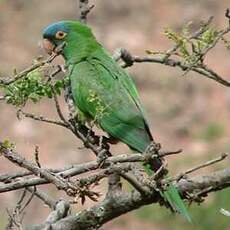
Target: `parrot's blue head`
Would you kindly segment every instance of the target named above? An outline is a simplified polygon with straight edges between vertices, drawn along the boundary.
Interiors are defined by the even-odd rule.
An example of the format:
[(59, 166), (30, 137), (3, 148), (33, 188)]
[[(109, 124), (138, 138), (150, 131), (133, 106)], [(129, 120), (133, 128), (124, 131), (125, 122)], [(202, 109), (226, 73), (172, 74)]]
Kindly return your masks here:
[(66, 37), (67, 36), (70, 29), (69, 29), (68, 25), (69, 24), (64, 21), (59, 22), (55, 23), (54, 23), (46, 27), (43, 31), (43, 46), (47, 52), (49, 54), (53, 52), (56, 47), (60, 45), (65, 41)]
[(99, 47), (99, 43), (96, 40), (91, 30), (88, 26), (77, 21), (59, 21), (61, 22), (54, 23), (46, 27), (43, 31), (43, 47), (49, 55), (58, 50), (55, 47), (63, 45), (61, 53), (66, 60), (71, 60), (70, 59), (74, 62), (79, 59), (86, 55), (93, 50)]
[[(59, 39), (65, 36), (64, 34), (67, 34), (69, 31), (68, 24), (64, 21), (60, 21), (62, 22), (57, 22), (50, 25), (46, 27), (43, 31), (43, 38), (49, 39), (52, 40), (61, 40)], [(60, 37), (60, 32), (62, 32), (61, 36)]]

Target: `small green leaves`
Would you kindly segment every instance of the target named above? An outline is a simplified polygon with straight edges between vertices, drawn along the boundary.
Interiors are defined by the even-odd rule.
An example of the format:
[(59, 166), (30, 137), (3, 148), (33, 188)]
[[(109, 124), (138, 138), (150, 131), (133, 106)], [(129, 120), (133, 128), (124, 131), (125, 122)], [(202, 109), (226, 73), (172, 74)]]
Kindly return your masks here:
[(183, 33), (181, 34), (177, 33), (174, 31), (168, 28), (167, 28), (164, 33), (168, 39), (172, 40), (176, 45), (178, 45), (179, 50), (180, 52), (180, 56), (182, 56), (184, 58), (188, 58), (190, 55), (188, 48), (189, 42), (188, 44), (187, 38)]
[(22, 106), (26, 104), (29, 100), (35, 103), (45, 97), (48, 98), (52, 98), (54, 92), (60, 95), (62, 90), (65, 86), (66, 80), (56, 80), (53, 84), (53, 89), (52, 91), (52, 86), (50, 81), (47, 81), (47, 78), (46, 78), (42, 68), (33, 71), (29, 73), (23, 78), (9, 85), (3, 86), (6, 102), (15, 106)]
[(66, 78), (62, 80), (58, 80), (54, 83), (53, 88), (56, 94), (60, 95), (62, 90), (63, 90), (68, 82), (68, 78)]
[(204, 44), (210, 45), (211, 44), (215, 41), (215, 39), (218, 34), (218, 33), (214, 28), (210, 27), (205, 31), (205, 32), (201, 34), (200, 39), (200, 40), (204, 42)]
[(185, 65), (192, 66), (190, 67), (196, 66), (203, 62), (203, 58), (206, 54), (210, 48), (214, 47), (219, 35), (219, 33), (216, 29), (211, 26), (206, 24), (202, 26), (201, 24), (200, 32), (192, 33), (190, 28), (192, 24), (192, 22), (188, 23), (182, 28), (181, 32), (176, 32), (169, 28), (166, 29), (164, 33), (168, 39), (172, 41), (175, 45), (176, 49), (172, 51), (171, 50), (170, 55), (175, 55), (182, 59), (182, 60)]
[(8, 149), (12, 149), (16, 146), (14, 144), (7, 139), (3, 141), (1, 145), (3, 145), (1, 146)]

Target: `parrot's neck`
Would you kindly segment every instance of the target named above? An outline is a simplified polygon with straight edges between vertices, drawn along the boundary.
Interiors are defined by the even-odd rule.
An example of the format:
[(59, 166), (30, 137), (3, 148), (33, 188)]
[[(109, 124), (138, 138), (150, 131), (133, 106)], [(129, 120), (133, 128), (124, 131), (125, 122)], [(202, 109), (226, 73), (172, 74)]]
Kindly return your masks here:
[(71, 41), (71, 40), (66, 42), (66, 45), (63, 52), (63, 55), (66, 61), (67, 66), (69, 65), (78, 63), (85, 60), (88, 57), (96, 50), (100, 48), (101, 46), (94, 38), (84, 39), (79, 39), (75, 38), (75, 39)]

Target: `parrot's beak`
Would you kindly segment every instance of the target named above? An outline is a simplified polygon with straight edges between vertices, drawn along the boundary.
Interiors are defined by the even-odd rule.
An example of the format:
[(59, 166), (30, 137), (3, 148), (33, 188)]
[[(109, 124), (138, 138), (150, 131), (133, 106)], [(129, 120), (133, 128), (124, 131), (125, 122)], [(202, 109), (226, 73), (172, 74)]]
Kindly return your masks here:
[(43, 38), (42, 45), (42, 46), (46, 52), (50, 55), (53, 53), (56, 47), (50, 40), (45, 38), (44, 40)]

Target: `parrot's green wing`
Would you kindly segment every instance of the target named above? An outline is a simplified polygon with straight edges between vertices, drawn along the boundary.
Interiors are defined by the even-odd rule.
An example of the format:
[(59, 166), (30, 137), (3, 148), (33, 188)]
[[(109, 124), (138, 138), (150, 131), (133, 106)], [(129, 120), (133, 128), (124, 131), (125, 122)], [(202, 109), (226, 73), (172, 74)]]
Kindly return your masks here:
[(84, 61), (74, 65), (70, 75), (73, 96), (78, 109), (87, 116), (92, 118), (102, 129), (112, 136), (122, 141), (135, 150), (142, 153), (151, 142), (152, 138), (141, 107), (136, 88), (132, 80), (126, 72), (122, 69), (106, 54), (102, 52), (95, 53)]

